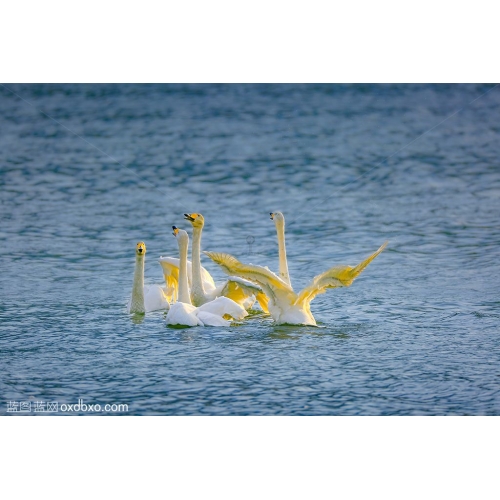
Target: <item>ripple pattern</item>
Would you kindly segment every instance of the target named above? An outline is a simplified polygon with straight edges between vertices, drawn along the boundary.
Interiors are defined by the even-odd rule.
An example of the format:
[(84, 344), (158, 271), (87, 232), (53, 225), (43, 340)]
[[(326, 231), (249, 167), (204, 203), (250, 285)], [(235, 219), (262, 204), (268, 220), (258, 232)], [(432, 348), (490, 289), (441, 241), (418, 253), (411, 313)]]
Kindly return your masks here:
[[(128, 404), (131, 415), (500, 415), (500, 124), (500, 88), (491, 89), (489, 85), (9, 85), (28, 104), (0, 86), (0, 233), (5, 246), (0, 255), (0, 412), (5, 415), (8, 401), (48, 401)], [(155, 257), (177, 254), (172, 224), (192, 230), (182, 217), (183, 212), (202, 212), (206, 219), (203, 248), (231, 253), (246, 261), (278, 268), (275, 229), (267, 213), (280, 210), (286, 214), (289, 271), (296, 290), (333, 264), (356, 264), (388, 238), (389, 246), (349, 289), (331, 290), (311, 303), (320, 328), (276, 326), (260, 313), (228, 329), (168, 329), (162, 312), (149, 314), (142, 322), (127, 316), (125, 309), (132, 283), (135, 243), (143, 239), (147, 243), (146, 283), (162, 283), (162, 274)], [(207, 260), (202, 263), (220, 280), (224, 275)]]

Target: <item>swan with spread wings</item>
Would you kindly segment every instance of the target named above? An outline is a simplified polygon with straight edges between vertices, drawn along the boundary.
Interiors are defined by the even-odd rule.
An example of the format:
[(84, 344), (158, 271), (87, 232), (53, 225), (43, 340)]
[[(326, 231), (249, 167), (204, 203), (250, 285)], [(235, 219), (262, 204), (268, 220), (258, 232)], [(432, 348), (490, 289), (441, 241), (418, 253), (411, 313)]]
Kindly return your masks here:
[(308, 325), (317, 325), (310, 309), (310, 303), (317, 295), (325, 292), (330, 288), (345, 287), (350, 286), (363, 270), (383, 251), (387, 244), (386, 241), (379, 249), (355, 267), (343, 265), (335, 266), (316, 276), (312, 280), (301, 292), (295, 293), (290, 285), (287, 268), (285, 277), (284, 274), (285, 269), (280, 267), (281, 277), (275, 274), (266, 267), (249, 264), (244, 264), (231, 255), (223, 253), (205, 251), (204, 253), (220, 266), (226, 274), (238, 276), (256, 283), (260, 285), (269, 299), (268, 306), (269, 312), (277, 324)]

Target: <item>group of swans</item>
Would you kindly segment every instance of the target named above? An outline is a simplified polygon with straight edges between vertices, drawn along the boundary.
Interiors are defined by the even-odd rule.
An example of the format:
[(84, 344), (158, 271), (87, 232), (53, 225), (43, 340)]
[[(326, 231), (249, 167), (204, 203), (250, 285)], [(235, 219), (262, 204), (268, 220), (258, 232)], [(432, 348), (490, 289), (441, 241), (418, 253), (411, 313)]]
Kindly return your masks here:
[[(188, 262), (188, 279), (192, 303), (196, 306), (200, 306), (215, 299), (216, 297), (223, 296), (230, 298), (246, 309), (251, 308), (257, 299), (265, 313), (267, 310), (267, 297), (262, 291), (261, 287), (251, 282), (235, 276), (231, 276), (225, 281), (216, 285), (210, 274), (201, 265), (201, 237), (204, 224), (204, 218), (202, 214), (193, 213), (191, 214), (184, 214), (184, 218), (190, 222), (193, 228), (192, 257), (192, 264)], [(175, 290), (177, 286), (179, 261), (170, 257), (160, 257), (159, 261), (162, 267), (166, 283), (170, 284)]]
[[(128, 307), (129, 313), (139, 314), (164, 309), (168, 310), (166, 318), (167, 324), (186, 326), (230, 326), (231, 322), (228, 318), (240, 320), (248, 315), (246, 309), (230, 298), (222, 295), (206, 301), (198, 307), (192, 304), (188, 279), (188, 262), (187, 258), (189, 241), (189, 237), (186, 231), (173, 227), (173, 233), (177, 240), (179, 249), (179, 256), (175, 276), (169, 275), (166, 288), (158, 285), (144, 285), (144, 264), (146, 249), (144, 242), (139, 242), (136, 246), (136, 264), (131, 298)], [(253, 288), (261, 291), (260, 287), (250, 284)], [(176, 301), (170, 304), (172, 297), (177, 297)], [(213, 282), (211, 275), (207, 274)], [(169, 264), (173, 265), (170, 260)]]
[(298, 293), (293, 290), (288, 270), (285, 242), (285, 219), (281, 212), (269, 214), (275, 223), (278, 239), (279, 275), (262, 266), (242, 263), (230, 254), (204, 251), (229, 277), (226, 281), (217, 286), (209, 273), (201, 265), (201, 235), (205, 220), (201, 214), (184, 214), (186, 220), (190, 221), (193, 228), (192, 263), (187, 260), (189, 240), (187, 232), (172, 226), (179, 248), (179, 258), (160, 257), (159, 261), (163, 270), (166, 286), (144, 285), (144, 260), (146, 249), (143, 242), (137, 243), (136, 256), (136, 266), (132, 296), (129, 306), (130, 313), (142, 313), (160, 309), (168, 309), (166, 320), (169, 325), (198, 326), (230, 326), (229, 317), (239, 321), (248, 315), (247, 311), (257, 300), (263, 311), (270, 314), (276, 324), (317, 325), (310, 309), (310, 303), (318, 295), (330, 288), (348, 287), (359, 275), (386, 247), (387, 241), (375, 252), (356, 266), (337, 265), (314, 277), (308, 285)]

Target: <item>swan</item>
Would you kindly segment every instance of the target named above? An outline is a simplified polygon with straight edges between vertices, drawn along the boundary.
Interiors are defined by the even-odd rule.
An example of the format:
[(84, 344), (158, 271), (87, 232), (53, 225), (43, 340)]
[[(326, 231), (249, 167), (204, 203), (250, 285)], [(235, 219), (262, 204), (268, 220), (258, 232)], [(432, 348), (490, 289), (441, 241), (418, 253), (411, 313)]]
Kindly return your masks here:
[(230, 326), (231, 322), (223, 317), (230, 316), (236, 320), (240, 320), (249, 315), (243, 307), (227, 297), (219, 297), (198, 307), (192, 305), (188, 285), (188, 272), (187, 259), (189, 240), (187, 232), (172, 225), (173, 229), (173, 233), (177, 240), (179, 248), (178, 287), (178, 301), (172, 304), (166, 318), (167, 324), (173, 325), (192, 326)]
[(144, 285), (144, 271), (146, 248), (145, 242), (137, 242), (136, 249), (136, 259), (132, 294), (128, 306), (128, 313), (134, 313), (143, 314), (147, 312), (169, 308), (169, 303), (167, 299), (168, 291), (157, 285)]
[(263, 310), (267, 313), (267, 305), (268, 299), (259, 286), (251, 282), (238, 277), (232, 276), (218, 286), (216, 286), (211, 276), (201, 265), (201, 236), (204, 225), (204, 218), (202, 214), (194, 213), (189, 214), (184, 214), (185, 219), (189, 221), (193, 228), (192, 257), (192, 267), (191, 298), (194, 305), (199, 306), (210, 301), (219, 296), (226, 296), (247, 309), (251, 308), (257, 299)]
[(289, 276), (286, 253), (285, 242), (285, 236), (284, 232), (285, 226), (285, 222), (284, 215), (280, 212), (276, 212), (274, 213), (270, 213), (270, 218), (274, 221), (276, 228), (278, 241), (279, 263), (279, 275), (281, 279), (291, 287), (291, 281)]
[(269, 298), (268, 308), (273, 319), (277, 324), (308, 325), (316, 326), (316, 322), (310, 310), (310, 303), (317, 295), (325, 292), (329, 288), (344, 287), (350, 286), (356, 277), (367, 267), (369, 263), (383, 251), (387, 244), (386, 241), (379, 249), (355, 267), (347, 266), (335, 266), (313, 278), (311, 282), (301, 291), (297, 295), (288, 283), (265, 267), (242, 263), (230, 254), (211, 252), (203, 252), (221, 267), (226, 274), (239, 276), (258, 283)]

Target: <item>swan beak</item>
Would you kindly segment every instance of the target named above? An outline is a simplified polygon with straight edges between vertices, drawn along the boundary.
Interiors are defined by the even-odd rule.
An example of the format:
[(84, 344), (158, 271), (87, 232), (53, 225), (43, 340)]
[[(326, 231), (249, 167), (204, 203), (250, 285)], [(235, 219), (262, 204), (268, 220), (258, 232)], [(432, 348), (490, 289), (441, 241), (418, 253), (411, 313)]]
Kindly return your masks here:
[(273, 220), (274, 220), (274, 213), (270, 213), (270, 219)]
[(190, 214), (184, 214), (184, 218), (187, 220), (191, 221), (191, 222), (195, 220)]
[(138, 255), (142, 255), (146, 253), (146, 246), (144, 242), (138, 242), (136, 246), (136, 251)]
[(172, 234), (176, 237), (179, 231), (179, 230), (176, 226), (172, 226), (173, 232)]

